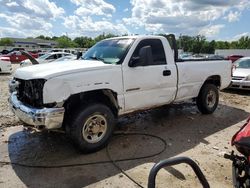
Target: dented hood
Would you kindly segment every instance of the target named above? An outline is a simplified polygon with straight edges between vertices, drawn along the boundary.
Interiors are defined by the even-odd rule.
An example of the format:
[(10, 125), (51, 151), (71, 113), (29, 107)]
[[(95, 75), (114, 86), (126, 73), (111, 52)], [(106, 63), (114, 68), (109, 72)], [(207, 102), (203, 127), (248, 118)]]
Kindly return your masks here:
[(75, 60), (71, 61), (66, 61), (51, 63), (42, 64), (25, 67), (20, 68), (15, 71), (14, 77), (17, 78), (26, 80), (33, 79), (49, 79), (53, 77), (79, 72), (85, 71), (89, 71), (99, 69), (105, 69), (110, 68), (113, 66), (110, 64), (105, 64), (101, 61), (91, 60)]

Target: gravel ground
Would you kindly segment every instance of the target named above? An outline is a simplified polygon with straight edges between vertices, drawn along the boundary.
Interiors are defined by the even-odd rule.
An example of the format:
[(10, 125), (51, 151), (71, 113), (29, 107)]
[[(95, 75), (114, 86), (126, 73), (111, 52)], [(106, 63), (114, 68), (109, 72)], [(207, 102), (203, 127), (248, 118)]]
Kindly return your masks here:
[[(195, 160), (199, 165), (210, 183), (211, 187), (232, 187), (231, 168), (231, 162), (223, 158), (224, 152), (229, 152), (233, 149), (230, 145), (231, 136), (243, 125), (250, 113), (250, 91), (240, 91), (226, 90), (220, 93), (220, 104), (214, 114), (210, 115), (201, 115), (193, 102), (189, 102), (172, 105), (127, 116), (120, 119), (116, 131), (123, 132), (135, 132), (146, 133), (156, 135), (164, 139), (167, 144), (167, 148), (164, 152), (157, 156), (141, 160), (127, 161), (118, 163), (119, 166), (144, 187), (146, 187), (149, 171), (155, 163), (163, 159), (179, 156), (188, 156)], [(12, 75), (0, 75), (1, 88), (0, 97), (0, 161), (7, 161), (33, 165), (60, 165), (93, 162), (108, 160), (105, 149), (95, 153), (86, 155), (79, 154), (76, 148), (72, 147), (72, 143), (64, 134), (56, 133), (31, 133), (23, 130), (22, 123), (18, 121), (9, 109), (7, 101), (8, 97), (8, 81)], [(110, 163), (105, 164), (47, 169), (22, 167), (14, 165), (0, 165), (0, 187), (95, 187), (138, 187), (126, 177)], [(109, 148), (111, 155), (115, 159), (143, 156), (156, 153), (164, 147), (163, 143), (158, 139), (146, 136), (114, 136), (110, 144)], [(162, 169), (157, 177), (157, 183), (158, 187), (201, 187), (197, 179), (190, 168), (185, 165), (180, 165)], [(14, 65), (15, 70), (19, 65)]]
[[(2, 129), (8, 127), (20, 125), (20, 123), (17, 118), (15, 118), (14, 114), (9, 110), (8, 101), (9, 93), (8, 86), (8, 82), (12, 77), (12, 75), (10, 74), (0, 74), (0, 120), (1, 118), (0, 125), (0, 132), (1, 130)], [(20, 65), (14, 64), (13, 67), (14, 70), (16, 70), (19, 66)]]

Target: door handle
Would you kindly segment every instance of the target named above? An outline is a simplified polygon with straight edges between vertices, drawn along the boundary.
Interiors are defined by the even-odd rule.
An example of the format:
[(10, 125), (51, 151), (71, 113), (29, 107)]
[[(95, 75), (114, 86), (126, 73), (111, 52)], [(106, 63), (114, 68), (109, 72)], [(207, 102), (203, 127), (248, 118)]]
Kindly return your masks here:
[(171, 70), (164, 70), (163, 72), (163, 76), (170, 76), (171, 74)]

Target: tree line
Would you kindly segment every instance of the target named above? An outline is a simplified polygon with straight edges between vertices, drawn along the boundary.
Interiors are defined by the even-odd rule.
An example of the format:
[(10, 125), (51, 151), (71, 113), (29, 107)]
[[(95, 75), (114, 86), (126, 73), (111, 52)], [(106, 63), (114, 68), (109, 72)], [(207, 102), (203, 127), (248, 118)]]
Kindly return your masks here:
[(57, 42), (58, 44), (57, 46), (60, 48), (89, 48), (91, 47), (98, 42), (104, 39), (108, 38), (117, 37), (117, 35), (111, 34), (104, 34), (100, 35), (96, 36), (98, 37), (93, 38), (85, 36), (77, 37), (72, 40), (71, 38), (65, 35), (58, 37), (49, 37), (41, 35), (35, 38), (47, 40), (52, 40)]
[(217, 41), (213, 40), (211, 41), (207, 41), (205, 37), (200, 35), (195, 36), (191, 36), (185, 35), (184, 36), (180, 36), (178, 40), (177, 38), (177, 45), (179, 49), (183, 49), (185, 52), (202, 53), (206, 53), (210, 54), (214, 53), (215, 49), (250, 49), (250, 37), (246, 36), (242, 36), (239, 40), (235, 41), (230, 41), (232, 42), (226, 41)]
[[(213, 41), (208, 41), (205, 36), (199, 35), (195, 36), (181, 35), (177, 40), (177, 48), (182, 49), (186, 52), (200, 53), (204, 53), (213, 54), (216, 48), (217, 49), (250, 49), (250, 37), (246, 36), (242, 36), (239, 40), (230, 42), (228, 41), (219, 41), (211, 40)], [(103, 34), (94, 38), (83, 36), (77, 37), (73, 39), (65, 35), (58, 37), (56, 36), (50, 37), (42, 35), (36, 37), (37, 39), (52, 40), (57, 42), (59, 48), (89, 48), (99, 41), (108, 38), (115, 37), (118, 35), (110, 34)], [(14, 43), (13, 42), (10, 38), (4, 38), (0, 39), (0, 46), (10, 46)]]

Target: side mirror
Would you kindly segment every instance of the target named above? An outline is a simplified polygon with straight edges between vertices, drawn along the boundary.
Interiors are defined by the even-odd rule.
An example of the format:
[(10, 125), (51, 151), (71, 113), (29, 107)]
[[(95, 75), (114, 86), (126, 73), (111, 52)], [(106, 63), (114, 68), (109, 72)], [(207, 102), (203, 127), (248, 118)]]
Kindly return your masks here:
[(132, 57), (130, 60), (128, 65), (130, 66), (128, 67), (134, 67), (141, 66), (140, 63), (141, 59), (138, 55), (137, 57)]
[(146, 46), (142, 47), (139, 51), (139, 56), (137, 57), (132, 57), (129, 63), (129, 67), (145, 66), (146, 65), (150, 64), (153, 60), (152, 55), (152, 51), (151, 46)]

